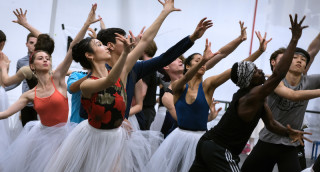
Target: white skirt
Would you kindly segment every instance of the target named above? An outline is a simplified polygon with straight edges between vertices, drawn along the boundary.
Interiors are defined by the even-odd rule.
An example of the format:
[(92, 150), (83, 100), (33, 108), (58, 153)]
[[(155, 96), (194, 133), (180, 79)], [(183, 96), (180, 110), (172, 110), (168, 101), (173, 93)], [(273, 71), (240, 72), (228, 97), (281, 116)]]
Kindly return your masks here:
[[(22, 124), (19, 118), (19, 113), (17, 113), (13, 115), (6, 119), (0, 120), (0, 156), (7, 150), (10, 145), (15, 139), (18, 136), (22, 129)], [(8, 97), (3, 87), (0, 86), (0, 110), (1, 112), (7, 110), (9, 106), (9, 102)]]
[(76, 124), (73, 123), (61, 124), (51, 127), (47, 127), (42, 125), (39, 121), (31, 121), (27, 123), (22, 131), (15, 141), (11, 144), (7, 151), (0, 157), (0, 172), (7, 172), (43, 172), (48, 162), (66, 137), (75, 126)]
[(206, 131), (193, 131), (183, 130), (177, 127), (164, 141), (160, 146), (154, 154), (143, 171), (148, 172), (154, 171), (169, 172), (185, 172), (189, 170), (194, 160), (196, 152), (196, 147), (200, 138)]
[(135, 131), (140, 130), (140, 127), (137, 119), (135, 115), (130, 115), (132, 116), (129, 116), (128, 120), (131, 124), (132, 129)]
[(167, 111), (166, 107), (162, 106), (160, 107), (159, 107), (157, 112), (155, 118), (150, 127), (150, 130), (157, 131), (161, 131), (165, 118), (166, 114), (166, 109)]
[(65, 171), (90, 172), (88, 171), (97, 172), (104, 171), (108, 172), (119, 171), (141, 171), (141, 169), (150, 158), (155, 150), (162, 142), (163, 138), (159, 132), (151, 134), (149, 132), (137, 131), (129, 132), (123, 127), (118, 127), (120, 128), (106, 130), (93, 128), (86, 119), (80, 123), (63, 143), (60, 148), (52, 158), (48, 164), (47, 168), (44, 170), (47, 172)]

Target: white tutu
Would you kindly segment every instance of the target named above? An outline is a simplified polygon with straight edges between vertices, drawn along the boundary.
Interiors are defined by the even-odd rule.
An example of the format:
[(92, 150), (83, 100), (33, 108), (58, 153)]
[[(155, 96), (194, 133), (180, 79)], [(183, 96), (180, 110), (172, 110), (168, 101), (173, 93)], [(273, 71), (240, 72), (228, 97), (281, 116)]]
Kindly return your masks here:
[(119, 171), (141, 171), (141, 169), (150, 158), (155, 150), (160, 144), (163, 138), (161, 136), (159, 132), (149, 136), (150, 132), (136, 131), (128, 133), (124, 127), (118, 127), (120, 128), (106, 130), (93, 128), (86, 119), (80, 123), (63, 143), (59, 149), (49, 162), (45, 172), (68, 171), (74, 171), (81, 172), (79, 171), (90, 172), (88, 171), (96, 172), (104, 171), (108, 172)]
[(302, 172), (314, 172), (313, 168), (312, 170), (312, 165), (311, 167), (303, 170)]
[(135, 115), (130, 115), (132, 116), (129, 116), (128, 120), (131, 124), (132, 129), (135, 131), (140, 130), (140, 127), (137, 119)]
[(161, 129), (163, 125), (163, 123), (165, 119), (166, 113), (166, 109), (167, 111), (166, 107), (162, 106), (160, 107), (159, 107), (157, 112), (155, 118), (150, 127), (150, 130), (157, 131), (161, 131)]
[[(13, 115), (6, 119), (0, 120), (0, 155), (6, 151), (11, 143), (12, 143), (21, 131), (23, 127), (22, 126), (21, 122), (19, 119), (19, 113), (17, 113)], [(3, 87), (0, 86), (0, 110), (1, 112), (6, 110), (7, 108), (8, 110), (9, 104), (8, 97)]]
[(148, 172), (154, 171), (169, 172), (185, 172), (189, 170), (194, 160), (196, 152), (196, 147), (198, 142), (201, 137), (206, 131), (193, 131), (183, 130), (177, 127), (164, 141), (157, 150), (152, 157), (143, 171)]
[(72, 123), (62, 124), (58, 124), (57, 126), (49, 127), (44, 126), (38, 121), (31, 121), (27, 123), (22, 131), (15, 141), (11, 144), (9, 148), (0, 158), (0, 172), (38, 172), (36, 171), (43, 172), (48, 162), (66, 137), (75, 126), (76, 124)]

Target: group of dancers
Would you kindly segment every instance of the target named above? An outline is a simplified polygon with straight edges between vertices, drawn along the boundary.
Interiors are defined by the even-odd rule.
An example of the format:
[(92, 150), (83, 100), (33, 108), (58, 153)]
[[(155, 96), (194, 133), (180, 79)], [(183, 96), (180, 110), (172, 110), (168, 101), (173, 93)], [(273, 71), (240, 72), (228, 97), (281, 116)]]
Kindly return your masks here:
[[(306, 75), (308, 70), (320, 48), (320, 33), (312, 42), (307, 51), (296, 47), (303, 30), (308, 26), (302, 26), (305, 16), (298, 22), (298, 16), (290, 17), (292, 37), (287, 48), (281, 48), (272, 54), (270, 60), (272, 74), (267, 80), (263, 72), (253, 63), (266, 49), (270, 40), (256, 31), (259, 42), (259, 49), (245, 59), (236, 59), (234, 64), (220, 74), (203, 79), (205, 72), (232, 53), (247, 37), (245, 24), (240, 21), (240, 35), (213, 54), (211, 47), (211, 42), (206, 38), (203, 54), (194, 53), (185, 59), (180, 57), (214, 24), (205, 17), (200, 21), (191, 35), (185, 37), (159, 56), (137, 62), (154, 43), (153, 41), (166, 17), (171, 13), (180, 10), (174, 7), (174, 0), (158, 0), (164, 9), (147, 30), (134, 37), (131, 31), (126, 37), (126, 32), (119, 28), (106, 28), (100, 16), (96, 19), (97, 4), (93, 4), (84, 25), (69, 46), (66, 56), (56, 69), (52, 69), (52, 53), (54, 49), (54, 41), (49, 35), (43, 34), (27, 22), (26, 12), (18, 8), (14, 13), (17, 18), (16, 22), (32, 32), (27, 39), (28, 55), (25, 59), (27, 64), (19, 68), (14, 76), (7, 75), (11, 60), (2, 52), (6, 39), (4, 33), (0, 31), (0, 85), (1, 104), (0, 121), (0, 171), (108, 171), (193, 171), (272, 171), (276, 163), (280, 171), (300, 171), (306, 168), (298, 159), (298, 146), (303, 144), (304, 134), (311, 134), (301, 130), (304, 114), (309, 100), (320, 96), (320, 75)], [(170, 83), (163, 88), (162, 101), (163, 107), (159, 108), (152, 124), (147, 125), (150, 130), (139, 130), (139, 120), (133, 118), (136, 113), (141, 110), (141, 104), (145, 95), (140, 80), (159, 70)], [(234, 94), (230, 105), (216, 126), (208, 129), (207, 124), (216, 118), (221, 109), (216, 110), (213, 96), (216, 89), (230, 78), (240, 89)], [(266, 126), (261, 132), (258, 142), (240, 169), (239, 164), (239, 156), (261, 118)], [(30, 89), (25, 91), (15, 103), (9, 106), (5, 91), (25, 80)], [(100, 22), (101, 30), (96, 34), (83, 38), (92, 23)], [(73, 60), (81, 65), (86, 72), (70, 72), (69, 68)], [(70, 121), (68, 104), (67, 91), (72, 92), (72, 107)], [(19, 112), (26, 107), (30, 109), (22, 113), (23, 129), (18, 127)], [(305, 171), (319, 171), (319, 157), (315, 164)], [(69, 76), (68, 83), (65, 82), (65, 76)]]

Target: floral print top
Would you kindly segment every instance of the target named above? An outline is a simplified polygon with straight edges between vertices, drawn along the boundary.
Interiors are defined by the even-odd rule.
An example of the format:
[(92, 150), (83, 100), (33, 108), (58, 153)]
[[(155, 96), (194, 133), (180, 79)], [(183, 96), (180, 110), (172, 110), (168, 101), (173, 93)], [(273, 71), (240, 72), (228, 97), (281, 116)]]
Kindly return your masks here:
[[(106, 89), (93, 94), (91, 98), (86, 98), (82, 97), (81, 102), (84, 108), (88, 114), (88, 121), (91, 126), (98, 129), (113, 129), (119, 127), (122, 123), (124, 117), (126, 105), (126, 93), (123, 84), (119, 78), (115, 84), (110, 87)], [(98, 77), (90, 76), (91, 79), (99, 79)]]

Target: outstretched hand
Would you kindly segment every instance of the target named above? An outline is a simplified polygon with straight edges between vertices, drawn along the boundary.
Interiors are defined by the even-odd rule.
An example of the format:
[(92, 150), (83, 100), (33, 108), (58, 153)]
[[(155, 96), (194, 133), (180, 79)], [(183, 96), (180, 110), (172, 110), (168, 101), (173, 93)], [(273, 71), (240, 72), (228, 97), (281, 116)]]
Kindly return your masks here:
[(95, 4), (97, 3), (93, 4), (90, 12), (89, 13), (88, 17), (86, 21), (87, 22), (85, 23), (90, 25), (97, 22), (98, 21), (99, 21), (103, 18), (99, 17), (100, 18), (96, 19), (96, 15), (95, 13), (97, 8), (97, 4)]
[(87, 34), (91, 37), (91, 38), (96, 39), (97, 37), (96, 31), (94, 29), (90, 28), (88, 28), (88, 31), (92, 32)]
[(222, 110), (222, 107), (221, 107), (217, 110), (216, 111), (215, 105), (219, 103), (218, 101), (214, 101), (214, 98), (212, 98), (212, 102), (210, 108), (210, 115), (212, 115), (212, 120), (216, 118), (221, 110)]
[(259, 50), (263, 52), (266, 50), (267, 46), (267, 44), (273, 39), (271, 38), (268, 40), (266, 40), (267, 33), (265, 32), (263, 39), (261, 35), (261, 34), (258, 30), (258, 33), (257, 31), (255, 32), (257, 37), (258, 37), (260, 43)]
[(214, 53), (212, 53), (211, 48), (211, 42), (208, 41), (208, 39), (206, 39), (205, 49), (204, 52), (202, 61), (203, 60), (207, 61), (209, 60), (213, 57), (220, 53), (219, 51)]
[(309, 26), (301, 26), (306, 17), (307, 16), (305, 16), (302, 18), (298, 24), (297, 20), (297, 14), (295, 14), (295, 17), (293, 21), (292, 16), (290, 13), (289, 17), (290, 17), (291, 26), (290, 28), (292, 32), (292, 38), (299, 39), (300, 39), (300, 38), (302, 34), (302, 30), (308, 27)]
[(191, 37), (195, 40), (201, 38), (207, 29), (213, 26), (212, 20), (207, 20), (206, 16), (205, 18), (201, 19), (196, 28), (194, 32), (190, 37)]
[(246, 31), (247, 27), (244, 27), (244, 22), (239, 21), (240, 26), (241, 30), (241, 36), (240, 34), (241, 41), (245, 41), (247, 39), (247, 35)]
[(118, 33), (114, 33), (117, 35), (116, 39), (117, 39), (123, 43), (124, 45), (124, 49), (123, 51), (127, 53), (129, 53), (131, 50), (134, 43), (134, 42), (130, 40), (132, 40), (130, 35), (128, 35), (128, 38), (126, 38), (122, 35)]
[(129, 40), (131, 40), (129, 41), (133, 43), (132, 47), (133, 45), (133, 48), (136, 47), (139, 42), (142, 38), (142, 36), (144, 32), (144, 29), (146, 28), (145, 25), (137, 36), (134, 36), (134, 35), (130, 29), (129, 32), (130, 36), (131, 36)]
[(163, 6), (163, 10), (170, 12), (168, 13), (175, 11), (181, 11), (181, 9), (178, 9), (174, 7), (174, 0), (164, 0), (164, 2), (161, 1), (163, 0), (158, 0), (160, 4), (161, 3)]
[(26, 17), (27, 11), (26, 9), (23, 14), (23, 11), (20, 7), (20, 11), (17, 9), (14, 11), (13, 12), (17, 18), (17, 20), (13, 20), (12, 22), (17, 23), (23, 26), (25, 26), (27, 23), (27, 19)]
[(294, 142), (299, 141), (301, 145), (305, 145), (304, 144), (302, 140), (304, 139), (310, 142), (312, 142), (311, 140), (305, 137), (304, 138), (304, 134), (312, 135), (312, 133), (306, 132), (301, 131), (292, 129), (289, 124), (287, 125), (288, 133), (291, 140), (292, 138), (292, 142)]

